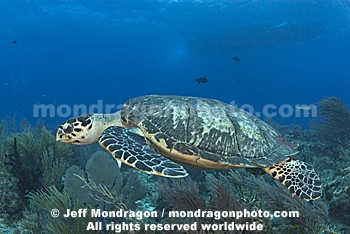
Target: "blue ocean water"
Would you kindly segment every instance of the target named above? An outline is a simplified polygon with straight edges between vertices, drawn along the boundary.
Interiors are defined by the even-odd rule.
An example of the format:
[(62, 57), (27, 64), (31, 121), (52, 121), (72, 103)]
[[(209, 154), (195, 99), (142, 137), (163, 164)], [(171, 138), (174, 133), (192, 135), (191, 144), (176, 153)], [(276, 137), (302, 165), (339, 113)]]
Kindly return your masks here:
[[(281, 219), (266, 217), (257, 221), (265, 225), (266, 233), (349, 233), (350, 136), (349, 113), (341, 101), (350, 107), (350, 42), (350, 0), (91, 0), (0, 0), (0, 11), (0, 169), (0, 233), (10, 233), (14, 229), (37, 233), (62, 233), (53, 228), (72, 228), (72, 233), (86, 233), (86, 227), (73, 224), (69, 218), (63, 221), (48, 211), (62, 211), (76, 206), (98, 207), (105, 211), (120, 207), (125, 210), (163, 211), (200, 209), (204, 210), (241, 211), (245, 206), (249, 210), (301, 210), (300, 219)], [(119, 128), (104, 141), (102, 148), (95, 144), (84, 146), (73, 146), (62, 142), (83, 143), (92, 138), (97, 139), (100, 121), (96, 121), (86, 129), (93, 129), (91, 134), (83, 135), (88, 119), (80, 118), (79, 123), (63, 124), (57, 133), (67, 133), (68, 137), (56, 135), (61, 142), (54, 141), (58, 125), (74, 116), (92, 112), (107, 113), (117, 111), (128, 98), (149, 94), (180, 95), (211, 98), (236, 105), (264, 119), (272, 118), (278, 124), (268, 121), (287, 139), (270, 140), (275, 136), (274, 131), (266, 131), (264, 137), (241, 129), (258, 128), (263, 124), (241, 124), (233, 141), (242, 159), (235, 162), (225, 150), (216, 155), (224, 142), (224, 130), (214, 143), (204, 140), (204, 151), (210, 148), (215, 154), (205, 155), (211, 160), (237, 165), (262, 167), (290, 190), (276, 185), (269, 176), (256, 171), (240, 169), (229, 171), (191, 169), (185, 166), (189, 179), (178, 183), (139, 172), (149, 170), (152, 160), (160, 165), (153, 174), (164, 176), (167, 169), (158, 173), (164, 167), (181, 167), (165, 161), (168, 156), (180, 164), (187, 164), (183, 159), (201, 147), (185, 147), (170, 155), (175, 148), (165, 149), (173, 141), (159, 138), (160, 144), (147, 140), (151, 148), (160, 151), (160, 156), (146, 145), (145, 139), (126, 130), (122, 141), (116, 135)], [(329, 120), (308, 130), (317, 115), (311, 116), (314, 105), (323, 99), (323, 118)], [(145, 223), (193, 222), (191, 219), (172, 219), (148, 219)], [(33, 126), (41, 120), (48, 131), (40, 124), (30, 129), (24, 120), (20, 128), (13, 127), (13, 115), (18, 124), (25, 119)], [(100, 199), (98, 188), (112, 191), (110, 198)], [(103, 148), (107, 148), (117, 161), (121, 158), (124, 164), (121, 169)], [(321, 199), (306, 202), (297, 197), (305, 198), (305, 192), (313, 199), (322, 194)], [(217, 168), (196, 158), (192, 164)], [(60, 207), (53, 207), (62, 196), (69, 197)], [(46, 204), (36, 204), (34, 195), (41, 195)], [(284, 163), (284, 170), (276, 169), (272, 163)], [(207, 129), (207, 123), (198, 124), (199, 130)], [(205, 222), (221, 222), (229, 220), (201, 220)], [(116, 221), (131, 222), (126, 216)], [(97, 220), (106, 223), (113, 221), (108, 218)], [(260, 147), (268, 153), (260, 157)], [(288, 164), (281, 161), (282, 156), (288, 157)], [(267, 164), (261, 163), (267, 158), (272, 161)], [(247, 137), (257, 141), (250, 144)], [(231, 120), (235, 126), (239, 119)], [(191, 131), (187, 123), (186, 132)]]
[[(349, 105), (350, 99), (348, 92), (350, 85), (349, 73), (350, 35), (350, 2), (343, 0), (322, 1), (230, 0), (155, 0), (55, 1), (39, 0), (35, 1), (3, 0), (0, 4), (0, 91), (1, 103), (0, 118), (15, 114), (18, 119), (26, 118), (29, 122), (34, 123), (41, 118), (51, 127), (55, 127), (68, 117), (58, 115), (56, 110), (77, 105), (90, 106), (102, 102), (104, 107), (109, 104), (121, 104), (129, 98), (141, 95), (156, 94), (187, 95), (212, 98), (241, 105), (248, 104), (260, 111), (267, 104), (280, 105), (312, 104), (327, 96), (336, 96)], [(53, 105), (56, 113), (52, 117), (36, 116), (34, 108), (37, 104)], [(294, 117), (286, 118), (276, 115), (277, 122), (305, 124), (310, 119)], [(199, 77), (207, 77), (208, 83), (198, 84), (195, 80)]]

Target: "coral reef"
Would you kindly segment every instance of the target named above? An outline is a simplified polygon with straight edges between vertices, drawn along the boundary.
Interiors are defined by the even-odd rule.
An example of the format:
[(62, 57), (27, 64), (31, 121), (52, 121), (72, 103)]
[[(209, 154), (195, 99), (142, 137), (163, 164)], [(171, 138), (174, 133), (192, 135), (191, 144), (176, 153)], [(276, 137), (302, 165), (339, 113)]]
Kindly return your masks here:
[(19, 180), (22, 198), (28, 193), (28, 192), (54, 185), (61, 189), (61, 180), (66, 166), (65, 161), (72, 153), (69, 146), (57, 143), (51, 133), (43, 127), (39, 128), (27, 129), (23, 132), (14, 134), (6, 138), (7, 150), (5, 161), (11, 168), (13, 174)]
[(246, 178), (252, 176), (252, 175), (244, 170), (236, 169), (238, 170), (232, 170), (224, 172), (220, 172), (212, 173), (207, 174), (205, 179), (206, 183), (206, 187), (211, 188), (216, 188), (215, 184), (219, 183), (227, 189), (232, 196), (238, 201), (242, 204), (244, 204), (247, 208), (254, 209), (259, 205), (259, 201), (257, 200), (257, 196), (255, 192), (247, 187), (245, 183)]
[(50, 216), (52, 209), (57, 209), (63, 213), (68, 209), (77, 210), (80, 208), (87, 208), (87, 206), (74, 201), (69, 196), (66, 192), (60, 192), (54, 185), (44, 190), (41, 190), (35, 193), (30, 193), (29, 195), (31, 207), (33, 207), (33, 209), (40, 217), (40, 219), (36, 216), (32, 214), (28, 214), (24, 220), (20, 222), (21, 230), (27, 230), (35, 233), (40, 227), (32, 224), (32, 222), (28, 222), (28, 220), (36, 220), (42, 223), (42, 230), (38, 233), (60, 233), (64, 234), (77, 233), (85, 233), (88, 222), (93, 222), (95, 218), (83, 219), (69, 218), (65, 218), (61, 216), (57, 217)]
[[(318, 233), (323, 230), (327, 222), (328, 212), (328, 206), (321, 200), (310, 202), (297, 198), (292, 197), (287, 189), (278, 182), (268, 183), (265, 179), (250, 176), (245, 179), (245, 185), (251, 189), (255, 190), (261, 201), (261, 209), (275, 211), (277, 210), (282, 211), (298, 211), (300, 216), (295, 218), (293, 217), (288, 217), (289, 224), (278, 225), (279, 232), (288, 232), (286, 233), (295, 232)], [(274, 225), (269, 224), (268, 228), (272, 231), (276, 232)]]
[(42, 219), (39, 214), (33, 211), (25, 210), (23, 213), (23, 218), (17, 222), (16, 223), (16, 228), (14, 233), (18, 232), (16, 233), (34, 233), (34, 234), (43, 232), (43, 226)]
[(183, 178), (185, 179), (180, 179), (172, 181), (164, 179), (161, 183), (159, 187), (160, 198), (164, 199), (166, 204), (176, 208), (178, 210), (191, 211), (199, 209), (206, 209), (205, 199), (202, 197), (197, 184), (195, 181), (189, 178)]
[(322, 100), (317, 104), (318, 108), (318, 115), (320, 118), (319, 122), (313, 124), (312, 126), (316, 134), (321, 140), (325, 140), (334, 143), (342, 143), (346, 142), (350, 140), (350, 112), (346, 105), (342, 101), (335, 97), (329, 97)]
[(24, 207), (23, 201), (21, 200), (20, 193), (18, 187), (18, 179), (9, 171), (7, 166), (2, 162), (0, 162), (0, 214), (0, 218), (10, 221), (12, 221), (19, 217), (21, 212), (20, 212)]
[(55, 158), (55, 154), (53, 149), (50, 145), (48, 148), (44, 149), (44, 150), (41, 156), (42, 170), (43, 170), (41, 182), (42, 186), (45, 188), (53, 185), (57, 188), (62, 189), (63, 187), (61, 181), (66, 169), (66, 161), (62, 159), (58, 158)]
[(350, 173), (345, 170), (339, 175), (334, 177), (330, 180), (326, 182), (325, 187), (325, 199), (329, 202), (330, 210), (331, 215), (342, 223), (346, 225), (350, 226)]
[[(199, 209), (206, 210), (242, 210), (245, 208), (250, 210), (285, 211), (298, 211), (300, 215), (298, 218), (277, 219), (269, 218), (258, 219), (224, 220), (232, 222), (233, 221), (243, 223), (256, 221), (264, 224), (267, 232), (278, 233), (284, 232), (289, 233), (318, 233), (327, 228), (328, 209), (327, 205), (321, 200), (315, 201), (311, 203), (291, 196), (288, 190), (279, 183), (274, 181), (268, 177), (260, 176), (261, 177), (254, 176), (244, 170), (232, 170), (228, 172), (213, 172), (207, 173), (205, 181), (207, 192), (200, 191), (198, 187), (198, 183), (190, 179), (184, 179), (172, 181), (163, 181), (159, 189), (161, 201), (157, 206), (164, 206), (164, 200), (172, 209), (181, 210), (195, 210)], [(213, 223), (218, 222), (217, 220), (205, 220), (205, 222)], [(194, 220), (199, 223), (204, 221), (202, 219)]]
[(3, 214), (6, 214), (7, 219), (12, 220), (22, 216), (22, 211), (28, 207), (28, 193), (53, 185), (62, 188), (61, 180), (65, 170), (67, 158), (72, 154), (69, 146), (57, 143), (51, 133), (39, 124), (36, 128), (32, 128), (23, 122), (21, 130), (15, 127), (12, 119), (2, 121), (1, 137), (0, 140), (0, 161), (1, 173), (0, 178), (4, 187), (1, 191), (4, 193), (0, 202), (0, 206)]
[[(331, 97), (321, 100), (318, 104), (320, 109), (319, 112), (320, 121), (311, 125), (313, 131), (319, 140), (309, 141), (308, 140), (306, 150), (302, 153), (313, 155), (318, 160), (314, 160), (315, 168), (319, 170), (324, 182), (324, 199), (329, 205), (329, 210), (331, 218), (336, 220), (341, 223), (350, 226), (349, 219), (349, 215), (350, 211), (349, 207), (350, 195), (350, 179), (348, 170), (350, 163), (350, 111), (342, 101), (335, 97)], [(350, 230), (349, 226), (346, 230)]]
[(137, 204), (136, 202), (144, 198), (147, 192), (146, 187), (139, 182), (135, 173), (132, 173), (128, 176), (123, 176), (115, 161), (110, 156), (108, 153), (101, 151), (96, 151), (87, 162), (84, 171), (73, 165), (66, 172), (64, 181), (65, 189), (68, 193), (71, 196), (83, 203), (91, 204), (92, 206), (97, 207), (95, 206), (103, 207), (108, 210), (116, 207), (126, 209), (137, 209)]
[[(159, 194), (160, 192), (158, 207), (165, 207), (165, 209), (184, 211), (196, 211), (199, 209), (205, 211), (241, 211), (246, 207), (233, 197), (229, 190), (225, 188), (219, 180), (214, 177), (210, 176), (207, 182), (210, 185), (207, 191), (204, 193), (200, 190), (197, 182), (187, 177), (187, 178), (170, 181), (163, 179), (159, 187)], [(197, 226), (197, 230), (189, 233), (206, 233), (199, 228), (201, 224), (222, 224), (223, 222), (232, 223), (244, 223), (249, 221), (251, 222), (254, 220), (250, 218), (244, 218), (238, 219), (234, 217), (228, 217), (217, 220), (213, 217), (211, 218), (191, 217), (179, 220), (162, 220), (159, 222), (166, 223), (170, 222), (181, 223), (192, 223), (196, 222)], [(220, 231), (220, 233), (230, 233), (230, 231)], [(239, 230), (234, 233), (241, 233)]]
[[(21, 126), (17, 126), (12, 117), (0, 122), (0, 232), (6, 232), (4, 225), (12, 225), (12, 230), (17, 227), (17, 233), (84, 233), (88, 219), (53, 219), (49, 214), (53, 207), (61, 210), (98, 207), (105, 210), (117, 209), (132, 210), (206, 210), (269, 210), (295, 210), (300, 212), (300, 218), (285, 218), (242, 219), (238, 222), (256, 221), (265, 225), (264, 233), (349, 233), (350, 193), (350, 146), (348, 118), (348, 110), (344, 104), (335, 98), (328, 98), (319, 103), (321, 120), (310, 131), (297, 126), (281, 126), (274, 122), (274, 127), (280, 130), (288, 141), (298, 144), (300, 153), (296, 157), (313, 165), (322, 180), (324, 194), (321, 201), (307, 202), (297, 198), (293, 198), (287, 190), (268, 176), (258, 175), (250, 170), (239, 169), (224, 171), (207, 171), (188, 169), (190, 177), (185, 179), (165, 179), (143, 173), (125, 166), (120, 169), (110, 155), (99, 148), (97, 144), (85, 147), (75, 147), (55, 142), (54, 136), (40, 123), (35, 127), (30, 127), (26, 121), (22, 121)], [(178, 220), (158, 217), (153, 219), (144, 219), (145, 223), (187, 223), (195, 221), (199, 223), (222, 223), (231, 219), (197, 219), (191, 218)], [(134, 220), (120, 219), (124, 221), (134, 222)]]

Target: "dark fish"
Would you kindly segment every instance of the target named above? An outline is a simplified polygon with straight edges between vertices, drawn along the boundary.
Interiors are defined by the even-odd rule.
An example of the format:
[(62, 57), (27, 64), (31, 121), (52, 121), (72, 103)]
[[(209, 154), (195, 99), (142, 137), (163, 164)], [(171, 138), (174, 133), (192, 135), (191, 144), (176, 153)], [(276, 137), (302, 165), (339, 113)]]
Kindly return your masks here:
[(14, 40), (10, 43), (15, 44), (17, 43), (17, 40)]
[(240, 62), (242, 60), (237, 56), (233, 57), (232, 56), (232, 60), (237, 61), (235, 62)]
[(197, 84), (206, 83), (208, 82), (208, 79), (205, 77), (200, 77), (195, 80), (199, 83)]

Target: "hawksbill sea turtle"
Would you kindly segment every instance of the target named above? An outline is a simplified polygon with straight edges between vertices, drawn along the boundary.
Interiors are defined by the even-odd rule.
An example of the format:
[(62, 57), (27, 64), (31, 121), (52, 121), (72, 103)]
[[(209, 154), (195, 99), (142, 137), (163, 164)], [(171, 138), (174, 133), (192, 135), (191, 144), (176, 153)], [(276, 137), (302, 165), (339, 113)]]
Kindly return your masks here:
[(183, 166), (188, 166), (207, 169), (256, 168), (260, 168), (287, 187), (292, 194), (306, 200), (315, 200), (321, 196), (321, 181), (311, 166), (293, 157), (298, 153), (293, 145), (285, 141), (277, 131), (259, 118), (231, 105), (212, 99), (176, 96), (149, 95), (130, 99), (126, 102), (120, 111), (110, 114), (91, 114), (72, 118), (64, 122), (58, 129), (56, 136), (57, 141), (79, 145), (91, 144), (97, 142), (112, 155), (120, 167), (122, 162), (145, 173), (174, 178), (180, 178), (189, 175)]

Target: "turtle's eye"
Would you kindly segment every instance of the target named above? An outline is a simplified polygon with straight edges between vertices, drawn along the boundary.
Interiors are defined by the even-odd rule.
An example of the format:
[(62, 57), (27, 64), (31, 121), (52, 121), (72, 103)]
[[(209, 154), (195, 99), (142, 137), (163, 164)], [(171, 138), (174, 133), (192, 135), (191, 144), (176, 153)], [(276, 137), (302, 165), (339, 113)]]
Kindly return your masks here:
[(69, 133), (73, 132), (73, 130), (74, 128), (72, 124), (66, 123), (62, 125), (63, 130), (65, 133)]

